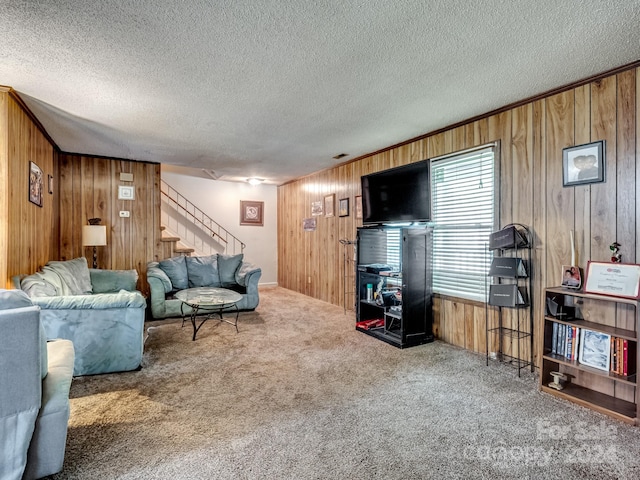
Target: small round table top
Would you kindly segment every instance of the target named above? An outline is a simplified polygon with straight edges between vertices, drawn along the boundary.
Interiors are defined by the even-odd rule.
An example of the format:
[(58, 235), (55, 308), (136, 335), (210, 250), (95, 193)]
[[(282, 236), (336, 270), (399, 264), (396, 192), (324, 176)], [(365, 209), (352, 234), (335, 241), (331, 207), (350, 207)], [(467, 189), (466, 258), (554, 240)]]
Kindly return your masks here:
[(240, 294), (232, 290), (222, 288), (206, 287), (197, 287), (182, 290), (176, 293), (175, 297), (188, 305), (196, 307), (215, 306), (220, 306), (218, 307), (233, 305), (243, 298)]

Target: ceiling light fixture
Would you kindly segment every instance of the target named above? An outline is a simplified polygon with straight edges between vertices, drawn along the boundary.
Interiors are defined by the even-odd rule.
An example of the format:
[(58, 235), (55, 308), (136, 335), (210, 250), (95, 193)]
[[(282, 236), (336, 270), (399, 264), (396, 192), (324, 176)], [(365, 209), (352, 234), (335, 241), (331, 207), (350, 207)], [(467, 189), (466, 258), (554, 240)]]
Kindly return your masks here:
[(260, 178), (252, 177), (246, 180), (250, 185), (255, 186), (256, 186), (264, 182), (264, 179)]

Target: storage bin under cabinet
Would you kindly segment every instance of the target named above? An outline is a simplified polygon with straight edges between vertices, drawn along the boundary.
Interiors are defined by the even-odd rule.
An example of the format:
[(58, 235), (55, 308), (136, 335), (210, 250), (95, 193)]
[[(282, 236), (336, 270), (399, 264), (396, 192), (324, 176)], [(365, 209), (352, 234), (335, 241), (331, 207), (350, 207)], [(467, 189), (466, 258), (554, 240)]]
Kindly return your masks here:
[[(638, 333), (639, 317), (637, 300), (587, 293), (560, 287), (552, 287), (545, 290), (545, 313), (541, 330), (542, 338), (540, 385), (542, 391), (603, 413), (630, 424), (638, 425), (639, 413), (637, 399)], [(620, 343), (628, 345), (632, 354), (627, 354), (626, 375), (618, 373), (612, 371), (613, 347), (614, 343), (609, 340), (608, 368), (594, 367), (590, 358), (581, 358), (581, 348), (579, 339), (577, 352), (573, 353), (567, 346), (568, 340), (558, 337), (558, 329), (567, 329), (577, 328), (582, 332), (587, 331), (617, 339)], [(561, 391), (548, 386), (554, 379), (550, 372), (560, 372), (568, 378)], [(558, 342), (564, 342), (561, 349)], [(619, 371), (619, 363), (615, 363)]]

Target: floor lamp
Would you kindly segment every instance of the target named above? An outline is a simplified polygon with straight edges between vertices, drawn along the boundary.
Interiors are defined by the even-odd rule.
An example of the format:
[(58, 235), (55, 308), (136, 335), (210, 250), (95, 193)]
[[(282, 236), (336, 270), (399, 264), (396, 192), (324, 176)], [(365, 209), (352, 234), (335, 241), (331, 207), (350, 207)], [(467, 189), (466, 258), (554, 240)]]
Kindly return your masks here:
[(83, 226), (82, 233), (82, 243), (84, 247), (93, 246), (93, 268), (97, 269), (97, 246), (107, 246), (106, 237), (106, 226), (102, 225), (99, 225), (100, 219), (89, 219), (89, 225)]

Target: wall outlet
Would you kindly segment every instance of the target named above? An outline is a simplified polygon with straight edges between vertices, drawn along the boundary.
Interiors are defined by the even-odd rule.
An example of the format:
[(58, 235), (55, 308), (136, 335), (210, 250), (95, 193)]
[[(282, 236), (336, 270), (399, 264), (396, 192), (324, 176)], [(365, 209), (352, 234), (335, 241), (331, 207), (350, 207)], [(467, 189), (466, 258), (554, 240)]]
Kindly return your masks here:
[(120, 211), (119, 214), (120, 217), (123, 218), (129, 218), (130, 216), (130, 212), (128, 211)]

